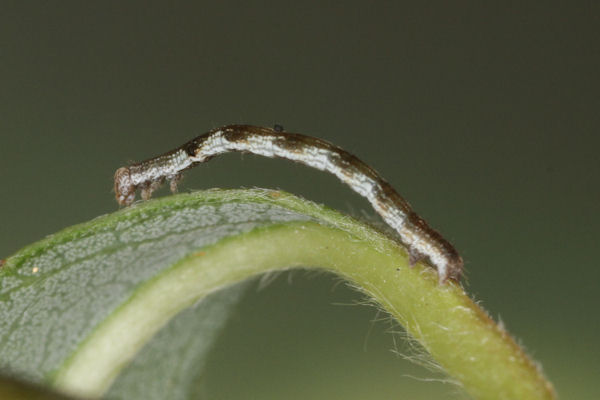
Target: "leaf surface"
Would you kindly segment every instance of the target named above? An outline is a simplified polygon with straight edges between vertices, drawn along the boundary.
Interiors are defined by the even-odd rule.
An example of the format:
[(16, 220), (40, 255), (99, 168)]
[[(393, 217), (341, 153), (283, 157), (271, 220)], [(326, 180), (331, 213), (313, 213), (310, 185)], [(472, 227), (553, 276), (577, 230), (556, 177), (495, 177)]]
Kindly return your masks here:
[(45, 382), (68, 393), (94, 398), (108, 393), (110, 398), (186, 398), (197, 392), (207, 352), (244, 287), (241, 282), (258, 274), (298, 267), (326, 269), (344, 277), (388, 311), (467, 392), (480, 399), (554, 399), (552, 387), (514, 341), (468, 298), (459, 284), (438, 285), (435, 271), (425, 265), (409, 268), (405, 249), (384, 235), (339, 213), (279, 191), (259, 190), (214, 190), (168, 197), (146, 202), (65, 230), (28, 247), (8, 259), (0, 274), (0, 358), (3, 367), (34, 382)]

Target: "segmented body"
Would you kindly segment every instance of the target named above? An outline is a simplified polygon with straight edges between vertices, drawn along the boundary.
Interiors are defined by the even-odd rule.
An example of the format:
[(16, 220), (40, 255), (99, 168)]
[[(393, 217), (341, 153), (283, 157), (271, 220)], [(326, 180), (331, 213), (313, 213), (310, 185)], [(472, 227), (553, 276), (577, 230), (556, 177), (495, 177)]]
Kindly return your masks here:
[(422, 259), (437, 269), (440, 282), (444, 283), (448, 279), (459, 280), (462, 274), (463, 260), (451, 244), (414, 212), (408, 203), (376, 171), (353, 155), (327, 141), (304, 135), (285, 132), (278, 126), (274, 129), (244, 125), (231, 125), (213, 130), (192, 140), (176, 149), (152, 159), (118, 169), (115, 174), (115, 192), (117, 201), (122, 205), (129, 205), (134, 201), (136, 190), (141, 188), (142, 196), (146, 200), (166, 180), (171, 180), (171, 190), (176, 191), (177, 182), (181, 177), (181, 172), (220, 154), (231, 152), (245, 152), (264, 156), (288, 159), (314, 168), (332, 173), (356, 192), (366, 198), (389, 226), (396, 231), (401, 242), (408, 248), (411, 266)]

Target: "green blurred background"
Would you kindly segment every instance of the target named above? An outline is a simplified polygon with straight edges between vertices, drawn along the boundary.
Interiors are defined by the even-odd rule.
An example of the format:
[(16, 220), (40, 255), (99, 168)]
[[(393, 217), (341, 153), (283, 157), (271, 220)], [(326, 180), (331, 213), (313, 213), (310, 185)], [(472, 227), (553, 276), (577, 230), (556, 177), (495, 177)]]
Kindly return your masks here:
[[(323, 137), (360, 156), (393, 184), (429, 222), (454, 243), (466, 260), (468, 291), (512, 332), (542, 366), (563, 399), (595, 399), (600, 396), (599, 283), (600, 165), (598, 154), (600, 119), (600, 8), (596, 2), (574, 2), (567, 5), (476, 2), (260, 2), (2, 2), (0, 9), (0, 257), (8, 256), (23, 246), (67, 226), (117, 210), (111, 187), (113, 170), (129, 161), (147, 158), (174, 147), (214, 127), (230, 123), (281, 124), (288, 130)], [(372, 308), (353, 305), (360, 297), (330, 277), (296, 272), (246, 296), (212, 353), (206, 378), (209, 399), (397, 398), (420, 399), (453, 397), (453, 386), (419, 380), (432, 374), (393, 355), (394, 338)], [(181, 190), (248, 187), (280, 188), (362, 218), (374, 219), (370, 206), (331, 176), (289, 162), (229, 154), (187, 174)]]

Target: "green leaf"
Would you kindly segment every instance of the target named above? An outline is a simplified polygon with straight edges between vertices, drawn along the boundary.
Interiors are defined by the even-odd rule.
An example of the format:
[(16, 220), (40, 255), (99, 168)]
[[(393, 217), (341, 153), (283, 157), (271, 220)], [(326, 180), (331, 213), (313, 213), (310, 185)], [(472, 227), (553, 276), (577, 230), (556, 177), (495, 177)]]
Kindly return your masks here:
[(0, 359), (5, 368), (35, 382), (45, 382), (68, 393), (90, 397), (141, 398), (187, 398), (194, 392), (206, 353), (228, 314), (228, 308), (237, 301), (245, 279), (267, 272), (299, 267), (325, 269), (344, 277), (397, 319), (446, 372), (477, 399), (553, 399), (553, 388), (510, 336), (471, 301), (458, 284), (438, 285), (435, 271), (425, 266), (409, 267), (405, 249), (386, 236), (346, 216), (282, 192), (263, 190), (215, 190), (164, 198), (143, 203), (62, 231), (30, 246), (8, 259), (0, 274)]
[(208, 354), (216, 337), (231, 311), (250, 282), (245, 282), (211, 293), (194, 305), (179, 313), (151, 339), (136, 356), (132, 363), (125, 368), (116, 379), (107, 394), (109, 399), (170, 399), (174, 400), (196, 398), (203, 389), (202, 380), (203, 371)]

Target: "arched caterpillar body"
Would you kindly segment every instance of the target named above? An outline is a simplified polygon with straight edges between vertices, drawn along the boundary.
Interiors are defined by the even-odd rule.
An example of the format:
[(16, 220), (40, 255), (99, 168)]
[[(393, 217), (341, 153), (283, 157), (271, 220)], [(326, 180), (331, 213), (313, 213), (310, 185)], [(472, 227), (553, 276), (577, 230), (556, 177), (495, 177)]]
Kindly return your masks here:
[(245, 152), (264, 156), (288, 159), (314, 168), (332, 173), (356, 192), (366, 198), (387, 224), (397, 232), (401, 243), (408, 248), (411, 266), (422, 259), (437, 269), (440, 283), (452, 279), (458, 281), (462, 274), (463, 260), (453, 246), (414, 212), (408, 203), (372, 168), (350, 153), (324, 140), (300, 134), (284, 132), (279, 125), (275, 129), (245, 125), (230, 125), (213, 130), (190, 141), (176, 149), (154, 158), (118, 169), (115, 174), (115, 192), (118, 203), (122, 205), (129, 205), (134, 201), (137, 188), (141, 190), (142, 197), (145, 201), (166, 180), (170, 180), (171, 190), (175, 192), (183, 171), (208, 160), (217, 155), (230, 152)]

